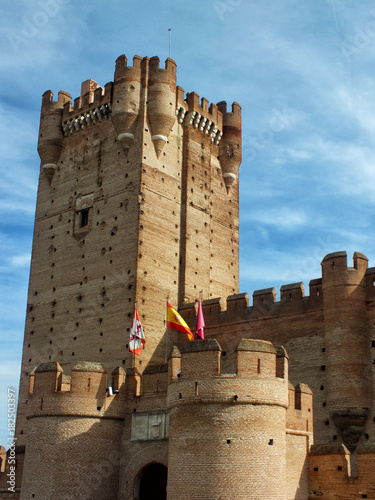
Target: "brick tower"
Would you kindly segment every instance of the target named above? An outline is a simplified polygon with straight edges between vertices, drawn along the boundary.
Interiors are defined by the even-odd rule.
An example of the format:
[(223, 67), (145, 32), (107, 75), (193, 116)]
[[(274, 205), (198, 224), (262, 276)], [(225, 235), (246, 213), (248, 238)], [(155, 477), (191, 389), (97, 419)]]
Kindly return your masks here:
[[(308, 297), (303, 282), (282, 285), (278, 302), (274, 288), (254, 291), (252, 306), (246, 293), (238, 294), (238, 171), (241, 160), (241, 107), (235, 102), (229, 111), (225, 102), (209, 105), (207, 100), (176, 86), (176, 63), (169, 58), (161, 69), (159, 59), (134, 57), (131, 67), (123, 55), (117, 59), (114, 80), (102, 88), (90, 79), (82, 84), (81, 95), (72, 104), (70, 95), (61, 91), (54, 102), (51, 90), (43, 94), (38, 149), (41, 159), (17, 421), (17, 444), (12, 451), (0, 447), (0, 499), (133, 500), (210, 500), (239, 499), (375, 498), (374, 468), (375, 464), (375, 268), (368, 268), (368, 259), (357, 251), (349, 268), (345, 251), (327, 255), (322, 261), (322, 276), (310, 281)], [(185, 335), (165, 328), (166, 297), (177, 307), (191, 328), (195, 325), (199, 295), (205, 319), (205, 339), (187, 343)], [(146, 346), (138, 358), (128, 352), (129, 332), (135, 303), (146, 334)], [(16, 492), (9, 492), (7, 481), (14, 467)]]
[[(26, 432), (25, 411), (28, 397), (29, 377), (40, 363), (57, 361), (67, 375), (78, 360), (101, 363), (110, 374), (115, 367), (134, 368), (141, 374), (147, 366), (164, 363), (173, 342), (178, 343), (177, 335), (165, 330), (165, 298), (179, 306), (196, 300), (201, 292), (203, 300), (238, 293), (238, 170), (241, 160), (241, 107), (235, 103), (229, 111), (224, 101), (215, 106), (193, 92), (185, 96), (182, 87), (176, 87), (176, 63), (170, 58), (161, 69), (158, 57), (148, 58), (134, 57), (132, 66), (128, 65), (126, 56), (120, 56), (116, 62), (114, 81), (100, 88), (92, 79), (83, 83), (81, 94), (72, 104), (70, 94), (60, 91), (56, 102), (50, 90), (43, 94), (38, 149), (41, 160), (20, 387), (17, 429), (18, 444), (25, 444)], [(134, 362), (127, 348), (133, 309), (136, 302), (148, 342), (141, 357)]]

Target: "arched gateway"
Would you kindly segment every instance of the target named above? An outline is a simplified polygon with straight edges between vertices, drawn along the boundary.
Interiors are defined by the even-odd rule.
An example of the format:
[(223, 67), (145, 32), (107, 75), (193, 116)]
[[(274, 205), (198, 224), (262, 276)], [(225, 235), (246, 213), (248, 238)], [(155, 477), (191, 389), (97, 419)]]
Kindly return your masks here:
[(151, 463), (142, 468), (137, 477), (135, 483), (134, 500), (166, 500), (167, 496), (167, 477), (168, 471), (167, 467), (160, 463)]

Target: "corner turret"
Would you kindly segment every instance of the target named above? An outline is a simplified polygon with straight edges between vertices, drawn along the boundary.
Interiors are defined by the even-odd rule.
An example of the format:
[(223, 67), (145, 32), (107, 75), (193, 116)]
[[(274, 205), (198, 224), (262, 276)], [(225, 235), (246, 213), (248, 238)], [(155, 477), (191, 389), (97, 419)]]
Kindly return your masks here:
[(228, 192), (235, 181), (238, 177), (238, 172), (242, 159), (242, 153), (241, 132), (242, 128), (241, 119), (241, 106), (235, 102), (232, 105), (232, 112), (227, 112), (227, 104), (224, 100), (217, 104), (219, 110), (223, 115), (223, 134), (219, 146), (219, 159), (221, 166), (226, 187)]
[(62, 116), (64, 104), (71, 101), (71, 95), (61, 90), (58, 94), (58, 100), (53, 102), (53, 92), (50, 89), (43, 94), (38, 145), (38, 152), (41, 159), (41, 168), (45, 173), (50, 184), (53, 178), (62, 149), (63, 134), (62, 127)]
[[(61, 382), (65, 373), (57, 361), (41, 364), (35, 371), (34, 389), (29, 396), (28, 411), (28, 443), (26, 448), (24, 473), (22, 479), (22, 498), (118, 498), (120, 444), (124, 414), (123, 402), (120, 394), (110, 395), (106, 389), (106, 371), (101, 363), (91, 362), (77, 362), (72, 369), (70, 388), (62, 391)], [(100, 481), (96, 481), (97, 471), (93, 474), (93, 458), (99, 455), (106, 459), (103, 463), (106, 471), (100, 477)], [(64, 467), (51, 467), (51, 464), (64, 464)], [(40, 473), (50, 469), (49, 475)]]
[(148, 100), (148, 115), (152, 137), (157, 157), (159, 157), (164, 145), (167, 141), (171, 130), (176, 118), (176, 71), (177, 65), (173, 59), (168, 58), (165, 63), (165, 69), (160, 68), (160, 59), (156, 56), (149, 59), (148, 86), (149, 97)]
[(118, 139), (127, 153), (133, 141), (140, 107), (141, 97), (141, 66), (142, 58), (137, 55), (133, 57), (133, 66), (127, 66), (127, 56), (123, 55), (116, 60), (116, 66), (114, 80), (112, 114), (112, 119), (118, 135)]
[(327, 402), (331, 418), (346, 446), (352, 454), (364, 432), (371, 403), (371, 368), (366, 350), (369, 342), (366, 319), (366, 281), (367, 259), (364, 255), (357, 252), (353, 254), (353, 267), (347, 267), (347, 252), (337, 252), (326, 255), (322, 262), (322, 281), (324, 308), (326, 353), (327, 359)]

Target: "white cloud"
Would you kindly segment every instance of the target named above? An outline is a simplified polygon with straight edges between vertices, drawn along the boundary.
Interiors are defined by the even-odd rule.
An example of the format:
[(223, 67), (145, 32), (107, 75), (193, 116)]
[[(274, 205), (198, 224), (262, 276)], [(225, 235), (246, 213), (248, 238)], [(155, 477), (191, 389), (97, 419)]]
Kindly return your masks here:
[(244, 215), (241, 220), (246, 223), (255, 223), (258, 225), (263, 225), (278, 228), (279, 230), (292, 231), (298, 230), (298, 228), (309, 223), (309, 218), (303, 210), (296, 211), (295, 209), (290, 209), (286, 207), (281, 207), (280, 209), (276, 208), (267, 209), (267, 208), (257, 211), (254, 210)]
[(26, 254), (24, 254), (11, 257), (10, 262), (11, 266), (16, 267), (28, 267), (30, 263), (31, 257), (32, 256), (28, 253)]
[[(367, 25), (373, 5), (370, 0), (359, 2), (303, 2), (296, 0), (251, 2), (243, 0), (220, 20), (212, 1), (167, 2), (171, 8), (163, 9), (154, 0), (113, 2), (104, 9), (101, 1), (80, 2), (64, 1), (61, 10), (15, 51), (9, 41), (9, 33), (22, 34), (25, 21), (32, 22), (42, 3), (22, 0), (3, 5), (0, 38), (3, 46), (0, 106), (1, 161), (0, 208), (1, 282), (2, 334), (7, 340), (1, 347), (8, 357), (20, 348), (26, 301), (29, 264), (27, 246), (31, 247), (31, 237), (39, 164), (36, 150), (41, 97), (46, 88), (67, 90), (76, 98), (82, 81), (92, 77), (102, 85), (113, 79), (115, 57), (125, 52), (130, 60), (134, 54), (159, 55), (162, 61), (168, 56), (168, 28), (172, 28), (172, 56), (178, 63), (178, 84), (188, 91), (196, 91), (211, 101), (238, 101), (243, 108), (243, 165), (241, 169), (241, 284), (249, 291), (293, 281), (309, 280), (320, 276), (320, 262), (325, 254), (335, 250), (361, 251), (374, 260), (375, 239), (372, 235), (375, 194), (375, 88), (372, 72), (375, 38), (348, 61), (341, 50), (341, 42), (352, 42), (357, 29)], [(20, 338), (17, 347), (9, 341), (15, 334)], [(1, 361), (0, 373), (12, 368)], [(253, 137), (261, 144), (254, 151)]]

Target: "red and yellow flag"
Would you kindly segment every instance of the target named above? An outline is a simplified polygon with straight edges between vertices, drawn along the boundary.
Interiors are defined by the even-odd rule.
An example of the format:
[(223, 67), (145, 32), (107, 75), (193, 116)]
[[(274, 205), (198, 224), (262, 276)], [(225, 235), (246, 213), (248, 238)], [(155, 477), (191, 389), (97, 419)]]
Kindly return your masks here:
[(167, 301), (167, 321), (166, 326), (171, 329), (179, 331), (185, 333), (189, 340), (194, 340), (193, 334), (184, 320), (173, 306)]

